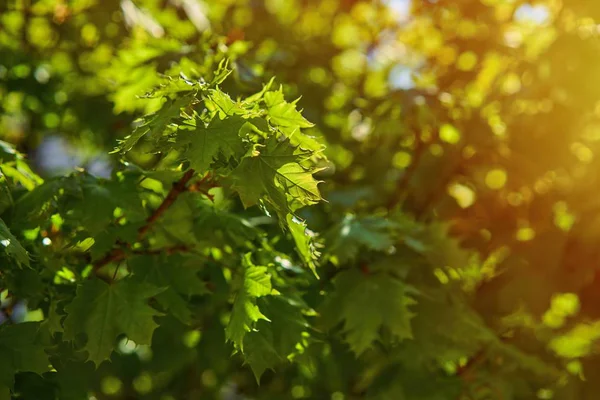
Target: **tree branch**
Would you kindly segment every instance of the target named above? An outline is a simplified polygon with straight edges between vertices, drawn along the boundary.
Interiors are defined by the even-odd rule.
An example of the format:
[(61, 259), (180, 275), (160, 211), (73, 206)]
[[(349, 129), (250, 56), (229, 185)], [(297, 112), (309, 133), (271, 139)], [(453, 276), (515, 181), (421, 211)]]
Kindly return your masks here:
[[(138, 240), (143, 239), (147, 233), (161, 216), (169, 209), (179, 196), (183, 192), (187, 191), (189, 181), (193, 178), (195, 171), (189, 168), (180, 180), (174, 183), (171, 189), (158, 208), (146, 219), (146, 223), (138, 229)], [(115, 248), (99, 260), (93, 263), (93, 270), (96, 275), (99, 270), (106, 265), (113, 262), (117, 262), (125, 259), (127, 254), (123, 248)], [(158, 254), (164, 252), (169, 254), (178, 251), (184, 251), (185, 246), (174, 246), (176, 247), (158, 250), (147, 250), (133, 251), (134, 254)]]
[(187, 185), (193, 176), (195, 172), (193, 169), (189, 169), (179, 181), (175, 182), (170, 191), (161, 204), (146, 220), (146, 224), (139, 229), (138, 234), (138, 239), (142, 239), (148, 231), (153, 225), (167, 210), (175, 201), (179, 195), (187, 190)]

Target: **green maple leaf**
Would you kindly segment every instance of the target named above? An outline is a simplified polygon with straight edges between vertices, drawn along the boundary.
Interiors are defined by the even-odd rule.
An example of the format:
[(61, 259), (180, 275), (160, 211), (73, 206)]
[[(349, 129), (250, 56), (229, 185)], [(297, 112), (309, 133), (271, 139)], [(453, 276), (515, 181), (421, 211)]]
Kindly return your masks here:
[(316, 261), (320, 253), (316, 250), (314, 240), (314, 234), (308, 230), (305, 223), (289, 213), (286, 218), (287, 224), (289, 228), (296, 245), (296, 249), (302, 260), (308, 265), (312, 272), (316, 275)]
[(201, 265), (192, 259), (177, 255), (167, 257), (140, 256), (132, 258), (128, 261), (128, 265), (131, 269), (134, 275), (133, 279), (152, 284), (153, 286), (166, 288), (163, 292), (159, 293), (155, 296), (156, 300), (176, 317), (185, 323), (191, 322), (191, 314), (188, 301), (191, 296), (204, 294), (208, 293), (205, 283), (200, 279), (198, 275)]
[(123, 333), (137, 344), (150, 344), (153, 332), (157, 326), (153, 318), (161, 314), (149, 306), (147, 302), (149, 298), (160, 293), (165, 289), (160, 289), (145, 283), (140, 283), (128, 278), (109, 285), (103, 281), (97, 279), (86, 282), (78, 287), (76, 296), (70, 304), (65, 307), (67, 316), (64, 322), (64, 339), (73, 341), (79, 333), (87, 334), (87, 341), (84, 349), (88, 352), (89, 358), (97, 365), (109, 358), (112, 351), (117, 337)]
[(261, 312), (256, 303), (256, 299), (260, 297), (272, 294), (271, 278), (265, 266), (255, 266), (252, 262), (250, 252), (243, 257), (243, 263), (244, 271), (242, 286), (236, 295), (229, 323), (226, 329), (226, 337), (228, 341), (232, 341), (237, 350), (244, 351), (244, 336), (253, 329), (256, 322), (262, 319), (268, 320)]
[(0, 329), (0, 392), (12, 388), (14, 379), (14, 375), (18, 372), (33, 372), (41, 375), (50, 370), (50, 363), (42, 345), (39, 340), (38, 335), (40, 324), (36, 322), (26, 322), (21, 324), (9, 325), (3, 325)]
[(209, 89), (209, 96), (206, 97), (206, 99), (210, 104), (214, 105), (217, 111), (220, 118), (224, 118), (227, 116), (240, 115), (246, 113), (246, 109), (242, 108), (241, 104), (232, 100), (229, 95), (218, 89)]
[(48, 332), (52, 335), (59, 332), (63, 332), (63, 327), (61, 321), (64, 315), (58, 314), (57, 309), (58, 304), (55, 300), (50, 303), (47, 319), (41, 324), (48, 330)]
[(270, 321), (269, 323), (261, 321), (257, 324), (257, 330), (267, 329), (271, 331), (272, 342), (274, 348), (283, 360), (289, 355), (297, 351), (296, 345), (301, 342), (304, 332), (309, 329), (309, 325), (302, 312), (311, 310), (298, 295), (297, 297), (281, 295), (262, 298), (257, 302), (261, 309)]
[(248, 333), (244, 338), (244, 360), (251, 368), (257, 381), (260, 382), (260, 378), (266, 369), (271, 369), (286, 360), (288, 356), (296, 351), (296, 346), (302, 339), (303, 332), (309, 327), (302, 314), (302, 308), (307, 308), (302, 302), (282, 296), (273, 296), (259, 299), (260, 308), (271, 321), (262, 320), (258, 321), (254, 330)]
[[(0, 180), (0, 215), (15, 203), (12, 197), (11, 191), (8, 185), (4, 180)], [(0, 179), (2, 178), (1, 165), (0, 167)]]
[(192, 131), (186, 130), (181, 131), (178, 136), (178, 143), (187, 147), (183, 157), (190, 161), (191, 167), (200, 172), (208, 170), (215, 157), (222, 153), (227, 158), (243, 155), (244, 149), (242, 139), (239, 134), (239, 131), (246, 122), (242, 117), (234, 116), (222, 120), (216, 117), (205, 127), (202, 121), (198, 120), (194, 121), (196, 128)]
[(177, 77), (165, 76), (165, 81), (142, 97), (147, 98), (179, 97), (184, 93), (201, 90), (205, 84), (201, 81), (197, 80), (187, 79), (180, 75)]
[(245, 336), (244, 341), (245, 348), (244, 357), (245, 362), (250, 366), (256, 379), (257, 383), (260, 383), (260, 378), (266, 369), (271, 369), (278, 364), (282, 362), (282, 359), (275, 349), (273, 343), (273, 334), (271, 330), (263, 327), (269, 323), (265, 323), (260, 325), (260, 329)]
[(300, 130), (300, 128), (309, 128), (315, 126), (302, 116), (301, 112), (296, 109), (297, 100), (291, 103), (286, 102), (284, 98), (282, 88), (277, 91), (272, 91), (264, 93), (264, 99), (268, 109), (269, 120), (273, 123), (279, 126), (280, 130), (289, 136)]
[(325, 237), (328, 247), (328, 253), (336, 255), (341, 263), (354, 259), (362, 250), (385, 251), (395, 244), (399, 227), (397, 223), (382, 217), (374, 216), (359, 217), (354, 215), (346, 215), (344, 219), (331, 230)]
[(248, 241), (253, 241), (260, 237), (263, 233), (245, 219), (236, 214), (211, 206), (203, 208), (195, 220), (194, 229), (195, 236), (200, 240), (204, 240), (214, 243), (216, 232), (223, 232), (230, 241), (241, 246), (247, 245)]
[(232, 173), (234, 184), (233, 188), (238, 192), (245, 207), (257, 204), (263, 199), (270, 203), (277, 212), (281, 220), (285, 221), (287, 214), (303, 206), (315, 204), (322, 200), (318, 187), (318, 181), (314, 179), (312, 174), (318, 170), (312, 165), (305, 166), (306, 160), (312, 153), (293, 146), (287, 140), (281, 141), (272, 136), (265, 145), (256, 145), (242, 160), (238, 167)]
[(428, 243), (428, 249), (424, 253), (431, 265), (442, 267), (453, 268), (459, 270), (464, 270), (475, 264), (479, 270), (479, 261), (476, 253), (461, 246), (459, 240), (451, 236), (449, 232), (450, 227), (446, 224), (437, 222), (430, 225), (427, 230), (423, 232), (424, 242)]
[(29, 266), (29, 257), (27, 252), (11, 232), (5, 223), (1, 218), (0, 220), (0, 247), (4, 248), (5, 253), (10, 257), (17, 261), (18, 264), (22, 265)]
[(114, 211), (118, 207), (122, 208), (125, 216), (130, 220), (142, 220), (146, 217), (141, 200), (135, 187), (136, 183), (134, 176), (127, 176), (122, 182), (99, 179), (87, 174), (80, 177), (77, 195), (70, 198), (68, 205), (72, 210), (71, 219), (76, 221), (80, 224), (93, 236), (104, 233), (113, 220)]
[(137, 127), (133, 133), (120, 142), (114, 152), (126, 153), (132, 149), (143, 136), (148, 136), (153, 140), (159, 139), (168, 128), (172, 121), (180, 117), (181, 109), (188, 106), (194, 99), (194, 95), (185, 95), (173, 100), (169, 100), (162, 106), (160, 110), (153, 114), (144, 117), (141, 125)]
[(369, 348), (380, 335), (380, 329), (384, 327), (398, 340), (412, 338), (411, 319), (414, 315), (409, 307), (417, 302), (410, 296), (413, 291), (411, 287), (399, 280), (386, 274), (380, 273), (366, 276), (358, 270), (352, 269), (338, 274), (334, 280), (335, 290), (324, 304), (323, 315), (330, 326), (342, 322), (346, 340), (354, 352), (359, 355)]

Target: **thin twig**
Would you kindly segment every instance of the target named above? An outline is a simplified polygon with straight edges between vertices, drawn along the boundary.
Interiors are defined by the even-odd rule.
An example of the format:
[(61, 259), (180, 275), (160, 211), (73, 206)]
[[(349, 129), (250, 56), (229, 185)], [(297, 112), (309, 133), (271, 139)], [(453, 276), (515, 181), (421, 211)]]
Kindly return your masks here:
[(190, 168), (181, 179), (174, 184), (170, 191), (161, 204), (148, 218), (145, 225), (138, 230), (138, 239), (142, 239), (147, 232), (153, 225), (166, 211), (175, 201), (181, 193), (186, 191), (187, 184), (193, 176), (195, 171)]
[[(192, 178), (195, 172), (193, 169), (188, 169), (181, 179), (174, 183), (171, 189), (159, 207), (146, 219), (146, 223), (138, 229), (138, 240), (142, 240), (155, 223), (168, 209), (175, 202), (179, 195), (187, 190), (187, 185)], [(110, 263), (121, 261), (126, 258), (126, 252), (121, 248), (115, 248), (93, 264), (93, 269), (96, 274), (104, 266)], [(143, 251), (133, 252), (136, 254), (157, 254), (159, 250)], [(177, 251), (173, 249), (181, 250), (182, 246), (177, 246), (174, 248), (160, 250), (168, 252)]]

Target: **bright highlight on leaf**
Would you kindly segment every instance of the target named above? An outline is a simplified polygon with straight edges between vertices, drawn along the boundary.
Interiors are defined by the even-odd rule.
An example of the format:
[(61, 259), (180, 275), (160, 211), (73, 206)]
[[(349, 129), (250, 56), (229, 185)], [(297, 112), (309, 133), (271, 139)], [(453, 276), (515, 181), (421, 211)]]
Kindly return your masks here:
[(242, 268), (241, 287), (237, 293), (234, 301), (230, 319), (226, 329), (226, 333), (227, 339), (233, 342), (236, 348), (242, 352), (244, 351), (244, 336), (254, 328), (256, 322), (262, 319), (269, 320), (261, 312), (256, 303), (256, 299), (263, 296), (271, 295), (272, 291), (271, 280), (266, 267), (262, 266), (255, 266), (251, 259), (251, 254), (246, 254), (242, 260)]

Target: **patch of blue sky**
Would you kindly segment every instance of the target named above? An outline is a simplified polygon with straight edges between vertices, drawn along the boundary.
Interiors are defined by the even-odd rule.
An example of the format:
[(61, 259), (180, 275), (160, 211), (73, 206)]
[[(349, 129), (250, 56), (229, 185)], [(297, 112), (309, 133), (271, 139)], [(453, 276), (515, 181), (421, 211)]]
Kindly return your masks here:
[(412, 74), (414, 69), (404, 65), (398, 64), (392, 68), (388, 77), (388, 81), (391, 88), (395, 90), (409, 90), (415, 87), (415, 85)]
[(520, 22), (527, 22), (542, 25), (546, 23), (550, 20), (550, 13), (549, 9), (545, 6), (541, 4), (534, 5), (528, 4), (524, 4), (517, 8), (514, 15), (515, 21)]
[(412, 4), (412, 0), (386, 0), (385, 2), (390, 9), (394, 12), (396, 16), (399, 21), (405, 21), (409, 18)]

